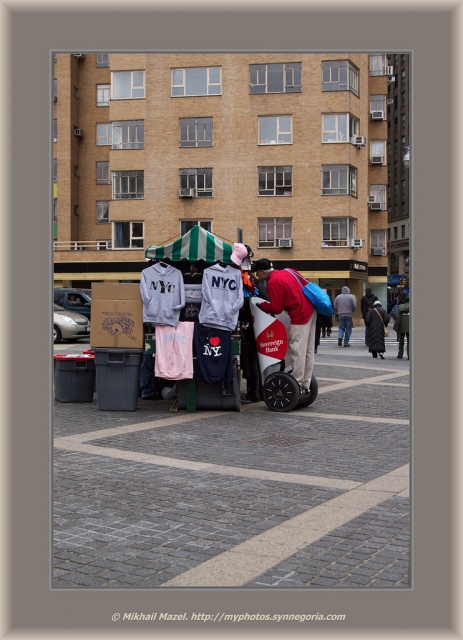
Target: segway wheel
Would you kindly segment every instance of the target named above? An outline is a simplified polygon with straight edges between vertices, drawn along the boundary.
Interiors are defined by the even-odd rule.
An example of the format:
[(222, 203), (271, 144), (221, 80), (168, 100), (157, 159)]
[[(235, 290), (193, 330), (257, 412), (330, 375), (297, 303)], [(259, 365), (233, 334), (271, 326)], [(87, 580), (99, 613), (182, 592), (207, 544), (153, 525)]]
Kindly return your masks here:
[(317, 397), (318, 393), (318, 383), (314, 375), (312, 374), (310, 386), (310, 394), (309, 398), (305, 401), (299, 403), (300, 408), (301, 407), (305, 407), (309, 406), (314, 402)]
[(300, 392), (299, 385), (295, 379), (290, 375), (283, 372), (277, 372), (269, 376), (264, 382), (263, 389), (264, 401), (268, 408), (274, 411), (281, 412), (287, 412), (293, 410), (298, 404), (300, 397)]

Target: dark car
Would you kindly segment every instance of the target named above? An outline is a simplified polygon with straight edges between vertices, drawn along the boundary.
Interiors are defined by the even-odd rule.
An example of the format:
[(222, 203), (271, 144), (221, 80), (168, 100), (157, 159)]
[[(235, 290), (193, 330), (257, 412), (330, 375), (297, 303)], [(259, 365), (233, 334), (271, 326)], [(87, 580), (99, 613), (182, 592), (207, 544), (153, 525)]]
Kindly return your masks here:
[(76, 312), (90, 319), (91, 313), (91, 289), (58, 288), (54, 288), (54, 303), (59, 305), (67, 310)]

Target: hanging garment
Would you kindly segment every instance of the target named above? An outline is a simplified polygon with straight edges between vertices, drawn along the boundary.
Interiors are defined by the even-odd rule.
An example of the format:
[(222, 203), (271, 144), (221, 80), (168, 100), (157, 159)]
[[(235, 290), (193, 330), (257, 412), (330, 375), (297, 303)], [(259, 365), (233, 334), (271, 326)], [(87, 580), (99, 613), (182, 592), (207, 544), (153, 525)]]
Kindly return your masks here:
[(209, 384), (232, 381), (233, 375), (231, 349), (231, 333), (226, 330), (220, 330), (202, 325), (197, 323), (190, 323), (194, 328), (194, 352), (197, 359), (198, 372), (203, 381)]
[(193, 378), (193, 343), (194, 323), (188, 322), (178, 322), (177, 327), (165, 326), (157, 326), (155, 330), (156, 342), (155, 369), (155, 376), (169, 380), (176, 380), (189, 379)]
[(199, 322), (205, 326), (232, 331), (236, 328), (239, 310), (242, 306), (244, 301), (243, 292), (243, 285), (241, 273), (238, 269), (218, 263), (206, 269), (203, 274), (202, 288), (203, 298), (199, 318)]
[(157, 325), (163, 325), (176, 326), (179, 320), (180, 311), (185, 304), (185, 292), (182, 274), (178, 268), (162, 263), (157, 263), (141, 271), (140, 292), (143, 303), (143, 321)]

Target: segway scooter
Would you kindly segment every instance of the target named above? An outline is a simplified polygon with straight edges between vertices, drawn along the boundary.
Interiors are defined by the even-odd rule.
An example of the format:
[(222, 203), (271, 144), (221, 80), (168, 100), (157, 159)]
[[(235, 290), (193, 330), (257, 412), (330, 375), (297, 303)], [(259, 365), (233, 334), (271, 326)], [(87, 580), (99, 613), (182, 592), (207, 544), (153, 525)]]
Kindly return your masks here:
[(306, 407), (311, 405), (315, 400), (318, 394), (318, 384), (313, 373), (311, 380), (309, 394), (302, 394), (300, 385), (290, 372), (285, 372), (285, 359), (288, 349), (288, 329), (291, 322), (286, 311), (276, 317), (270, 316), (255, 305), (265, 300), (257, 297), (251, 299), (251, 311), (263, 391), (263, 398), (266, 405), (269, 409), (279, 412), (288, 412), (298, 407)]

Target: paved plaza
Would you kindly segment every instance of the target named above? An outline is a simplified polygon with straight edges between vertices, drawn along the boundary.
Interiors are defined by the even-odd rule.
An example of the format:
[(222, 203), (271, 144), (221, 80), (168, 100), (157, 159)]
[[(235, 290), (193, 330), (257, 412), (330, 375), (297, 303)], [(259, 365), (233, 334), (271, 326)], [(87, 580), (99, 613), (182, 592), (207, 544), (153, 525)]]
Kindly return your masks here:
[[(387, 339), (386, 360), (373, 360), (363, 342), (363, 328), (355, 328), (350, 349), (337, 347), (336, 331), (320, 345), (314, 366), (320, 392), (312, 406), (287, 413), (273, 413), (262, 403), (242, 405), (242, 411), (171, 411), (172, 400), (139, 399), (137, 411), (98, 411), (96, 397), (92, 403), (54, 403), (54, 458), (53, 481), (54, 505), (54, 588), (153, 588), (192, 587), (409, 589), (410, 515), (409, 493), (410, 427), (409, 360), (397, 360), (395, 334)], [(89, 344), (55, 345), (57, 351), (79, 353)]]

